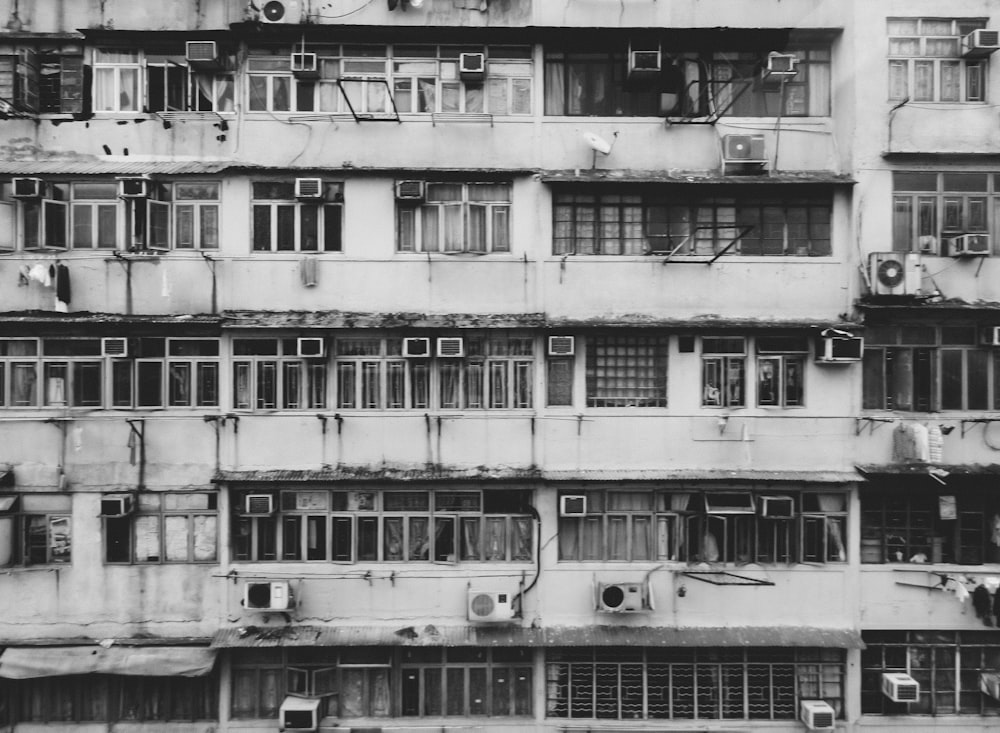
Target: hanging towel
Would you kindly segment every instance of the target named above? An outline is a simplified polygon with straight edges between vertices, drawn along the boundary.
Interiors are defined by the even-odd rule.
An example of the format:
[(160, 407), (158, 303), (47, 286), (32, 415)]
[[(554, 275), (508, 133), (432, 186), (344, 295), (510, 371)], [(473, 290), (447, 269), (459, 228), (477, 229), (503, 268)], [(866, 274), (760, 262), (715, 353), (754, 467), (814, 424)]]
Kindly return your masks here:
[(28, 286), (30, 283), (30, 268), (26, 265), (21, 265), (18, 270), (18, 286)]
[(992, 626), (991, 612), (993, 604), (989, 592), (984, 585), (978, 585), (972, 593), (972, 604), (977, 617), (983, 620), (985, 626)]
[(45, 287), (51, 287), (52, 281), (49, 268), (39, 262), (30, 268), (28, 275), (29, 278), (39, 283)]
[(929, 462), (934, 463), (938, 463), (942, 462), (943, 444), (943, 438), (941, 430), (938, 425), (932, 425), (928, 431), (928, 448)]
[(965, 601), (970, 597), (970, 593), (966, 587), (960, 581), (956, 581), (955, 595), (959, 602), (964, 604)]
[(913, 433), (909, 425), (901, 422), (896, 425), (893, 431), (892, 439), (893, 443), (893, 454), (892, 458), (894, 462), (904, 462), (913, 460), (912, 456), (915, 452), (914, 439)]
[(300, 273), (302, 285), (306, 287), (314, 287), (317, 283), (317, 262), (315, 257), (304, 257), (300, 262)]
[(926, 462), (929, 460), (929, 432), (927, 427), (920, 423), (915, 423), (912, 428), (914, 439), (914, 454), (911, 460)]
[(56, 265), (56, 289), (57, 311), (61, 302), (65, 308), (71, 302), (71, 292), (69, 270), (67, 266), (63, 264)]

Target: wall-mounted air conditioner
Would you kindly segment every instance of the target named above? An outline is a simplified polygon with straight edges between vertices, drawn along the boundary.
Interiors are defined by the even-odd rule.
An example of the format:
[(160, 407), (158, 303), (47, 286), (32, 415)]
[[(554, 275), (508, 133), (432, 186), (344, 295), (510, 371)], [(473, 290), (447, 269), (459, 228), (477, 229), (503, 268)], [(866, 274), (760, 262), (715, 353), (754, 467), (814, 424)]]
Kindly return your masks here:
[(294, 194), (296, 199), (303, 200), (313, 200), (322, 198), (323, 192), (323, 182), (321, 178), (296, 178), (294, 185)]
[(297, 0), (269, 0), (261, 6), (258, 18), (261, 23), (295, 23), (299, 22), (299, 17), (298, 4)]
[(437, 339), (437, 348), (436, 353), (438, 357), (447, 358), (460, 358), (465, 356), (464, 339), (460, 337), (442, 337)]
[(287, 611), (295, 607), (294, 595), (288, 581), (247, 581), (244, 586), (243, 606), (247, 609), (261, 611)]
[(401, 180), (395, 182), (395, 197), (397, 201), (416, 202), (422, 202), (425, 197), (425, 182), (421, 180)]
[(43, 196), (44, 186), (42, 179), (34, 177), (16, 177), (12, 179), (12, 189), (11, 193), (12, 197), (29, 199), (34, 198), (40, 198)]
[(780, 519), (789, 519), (795, 517), (795, 505), (793, 497), (789, 496), (760, 496), (757, 505), (760, 516), (764, 517)]
[(647, 594), (647, 587), (645, 583), (639, 582), (619, 582), (617, 583), (599, 583), (597, 587), (597, 599), (596, 610), (601, 612), (618, 613), (632, 613), (650, 610)]
[(402, 348), (402, 356), (409, 358), (429, 358), (431, 355), (431, 342), (430, 338), (418, 337), (408, 337), (403, 339)]
[(186, 41), (186, 59), (190, 67), (197, 71), (218, 71), (223, 69), (225, 65), (219, 52), (218, 45), (215, 41)]
[(986, 256), (990, 253), (991, 245), (991, 238), (989, 234), (985, 233), (967, 233), (945, 239), (948, 256), (955, 257)]
[(119, 183), (118, 197), (124, 199), (129, 199), (148, 198), (150, 194), (150, 178), (143, 176), (137, 177), (120, 177), (117, 179)]
[(767, 75), (774, 76), (783, 76), (790, 77), (796, 75), (798, 59), (794, 54), (785, 54), (778, 52), (772, 52), (767, 55), (766, 67)]
[(818, 363), (833, 364), (856, 362), (862, 359), (865, 339), (837, 329), (824, 329), (817, 340), (815, 359)]
[(976, 29), (962, 38), (962, 55), (967, 58), (982, 58), (990, 55), (1000, 48), (1000, 31), (989, 29)]
[(914, 253), (878, 252), (869, 254), (869, 277), (873, 295), (917, 295), (920, 290), (922, 275), (921, 255)]
[(275, 509), (274, 504), (274, 497), (270, 494), (248, 494), (243, 497), (242, 513), (246, 515), (256, 515), (265, 516), (273, 514)]
[(290, 56), (290, 68), (293, 74), (298, 78), (318, 78), (319, 74), (318, 58), (316, 53), (292, 52)]
[(658, 77), (662, 70), (662, 53), (658, 44), (651, 44), (644, 47), (630, 43), (628, 57), (627, 75), (629, 79), (638, 79)]
[(315, 731), (319, 728), (321, 698), (309, 698), (290, 695), (284, 699), (279, 709), (279, 731)]
[(563, 495), (559, 497), (559, 504), (560, 516), (569, 517), (585, 516), (587, 513), (587, 499), (586, 495)]
[(100, 515), (104, 517), (119, 517), (126, 516), (132, 513), (133, 509), (133, 502), (132, 497), (103, 497), (100, 502)]
[(1000, 326), (993, 326), (991, 327), (987, 327), (983, 333), (982, 344), (990, 346), (1000, 346)]
[(731, 164), (747, 164), (762, 165), (766, 163), (765, 139), (763, 135), (732, 134), (723, 136), (723, 157), (725, 162)]
[(800, 700), (800, 719), (809, 730), (826, 730), (834, 728), (835, 714), (835, 709), (823, 700)]
[(297, 354), (299, 357), (312, 358), (318, 358), (325, 357), (326, 353), (326, 343), (324, 338), (318, 337), (301, 337), (297, 339)]
[(128, 339), (121, 337), (107, 337), (101, 339), (101, 355), (105, 357), (115, 357), (122, 358), (127, 357), (129, 353), (128, 345)]
[(512, 621), (516, 615), (513, 606), (513, 598), (511, 594), (499, 591), (482, 591), (469, 589), (467, 599), (467, 616), (470, 621), (489, 623)]
[(996, 700), (1000, 700), (1000, 673), (994, 672), (981, 672), (979, 681), (981, 692)]
[(556, 336), (548, 336), (548, 356), (573, 356), (575, 352), (575, 336)]
[(482, 81), (486, 75), (486, 61), (484, 53), (472, 52), (472, 53), (459, 53), (459, 75), (462, 80), (471, 82)]
[(909, 675), (904, 673), (882, 673), (882, 691), (884, 695), (894, 702), (916, 702), (919, 698), (920, 687), (918, 682)]

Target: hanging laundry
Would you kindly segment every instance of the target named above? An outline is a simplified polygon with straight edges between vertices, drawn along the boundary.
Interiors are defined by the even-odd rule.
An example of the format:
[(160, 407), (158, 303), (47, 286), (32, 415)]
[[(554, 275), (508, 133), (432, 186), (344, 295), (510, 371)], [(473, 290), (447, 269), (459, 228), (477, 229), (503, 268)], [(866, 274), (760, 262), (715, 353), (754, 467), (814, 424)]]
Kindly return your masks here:
[(40, 263), (37, 263), (31, 267), (28, 274), (29, 279), (36, 281), (45, 287), (52, 287), (52, 280), (49, 268)]
[(28, 286), (30, 283), (30, 268), (26, 265), (21, 265), (18, 270), (18, 287)]
[(971, 594), (965, 586), (965, 585), (958, 581), (954, 581), (955, 585), (954, 591), (956, 598), (959, 602), (964, 604), (969, 598)]
[(928, 460), (932, 463), (940, 463), (943, 459), (943, 436), (939, 425), (933, 425), (928, 430)]
[(896, 462), (905, 462), (911, 460), (915, 452), (914, 438), (912, 430), (907, 424), (901, 422), (896, 425), (893, 431), (892, 437), (893, 445), (893, 452), (892, 459)]
[(56, 310), (60, 312), (67, 312), (71, 297), (71, 292), (69, 270), (67, 266), (60, 263), (55, 267), (56, 275), (55, 279), (56, 293)]
[(977, 617), (982, 619), (986, 626), (993, 626), (991, 615), (993, 604), (989, 592), (985, 586), (980, 584), (972, 591), (972, 604)]
[(300, 262), (300, 275), (302, 285), (306, 287), (314, 287), (317, 283), (317, 262), (315, 257), (304, 257)]
[(914, 438), (914, 444), (915, 452), (912, 460), (924, 462), (929, 461), (929, 431), (927, 427), (920, 423), (914, 423), (912, 427)]

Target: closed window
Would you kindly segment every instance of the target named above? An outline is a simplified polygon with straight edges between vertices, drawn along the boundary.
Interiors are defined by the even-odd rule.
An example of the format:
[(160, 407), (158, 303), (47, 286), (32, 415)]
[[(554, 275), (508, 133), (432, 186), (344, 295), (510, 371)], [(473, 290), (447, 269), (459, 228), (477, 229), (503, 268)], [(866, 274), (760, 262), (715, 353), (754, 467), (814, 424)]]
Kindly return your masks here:
[(738, 117), (781, 117), (830, 116), (831, 66), (830, 48), (810, 48), (796, 47), (781, 52), (795, 57), (795, 75), (787, 76), (766, 73), (768, 53), (748, 52), (716, 52), (712, 54), (712, 80), (707, 86), (712, 89), (715, 107), (720, 113)]
[(953, 254), (955, 245), (963, 235), (976, 235), (965, 252), (990, 255), (994, 252), (993, 236), (996, 232), (1000, 214), (1000, 176), (983, 172), (939, 173), (930, 172), (894, 172), (893, 177), (893, 249), (897, 251), (944, 255)]
[(512, 648), (464, 648), (452, 647), (447, 649), (433, 648), (409, 648), (401, 650), (400, 716), (404, 717), (479, 716), (498, 717), (527, 716), (532, 714), (533, 680), (533, 656), (530, 649)]
[(327, 361), (324, 356), (318, 358), (299, 356), (298, 339), (233, 339), (233, 408), (253, 410), (282, 409), (323, 409), (327, 403)]
[(170, 492), (161, 494), (141, 493), (129, 499), (136, 502), (130, 513), (123, 516), (105, 516), (104, 521), (105, 560), (109, 563), (168, 563), (217, 562), (218, 519), (215, 494), (199, 492)]
[(963, 59), (962, 40), (964, 36), (985, 26), (982, 21), (938, 18), (889, 18), (888, 22), (889, 48), (889, 99), (894, 101), (909, 100), (915, 102), (985, 102), (986, 72), (988, 65), (984, 59)]
[(622, 335), (592, 336), (587, 340), (586, 363), (587, 403), (589, 407), (665, 407), (667, 403), (667, 337)]
[(738, 337), (702, 337), (702, 405), (710, 407), (745, 407), (746, 395), (746, 348), (745, 339)]
[(493, 252), (509, 252), (511, 248), (510, 234), (511, 186), (506, 183), (441, 183), (427, 182), (425, 200), (417, 206), (401, 200), (397, 202), (397, 249), (401, 252), (435, 252), (448, 253), (471, 252), (483, 254)]
[(790, 407), (801, 407), (804, 403), (804, 378), (806, 357), (809, 350), (805, 338), (785, 337), (758, 337), (756, 341), (757, 351), (757, 404), (761, 406)]
[(5, 530), (0, 533), (0, 567), (44, 565), (63, 565), (71, 562), (72, 539), (71, 496), (64, 494), (29, 494), (0, 496), (0, 526)]
[(313, 198), (296, 199), (296, 182), (252, 182), (252, 196), (253, 252), (342, 252), (342, 235), (343, 183), (320, 182), (317, 195)]

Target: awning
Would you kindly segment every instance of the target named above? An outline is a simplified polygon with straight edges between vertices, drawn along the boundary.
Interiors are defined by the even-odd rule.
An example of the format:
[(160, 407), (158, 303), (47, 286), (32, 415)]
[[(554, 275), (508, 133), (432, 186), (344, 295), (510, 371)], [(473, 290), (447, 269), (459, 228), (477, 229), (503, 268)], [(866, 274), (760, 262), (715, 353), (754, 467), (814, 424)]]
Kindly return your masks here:
[(850, 176), (819, 171), (793, 172), (775, 172), (770, 175), (753, 176), (743, 175), (708, 175), (698, 172), (669, 172), (661, 170), (644, 171), (629, 169), (582, 168), (578, 169), (540, 171), (541, 182), (557, 184), (568, 183), (661, 184), (719, 186), (734, 185), (744, 187), (795, 185), (853, 185), (857, 182)]
[(9, 647), (0, 654), (0, 678), (19, 679), (100, 673), (133, 676), (170, 676), (195, 677), (208, 675), (214, 666), (216, 651), (205, 647), (105, 647), (88, 645), (55, 647)]
[(433, 646), (456, 647), (488, 646), (505, 647), (643, 646), (670, 647), (816, 647), (853, 649), (864, 648), (859, 631), (844, 628), (796, 627), (646, 627), (602, 626), (530, 628), (511, 626), (463, 626), (451, 627), (427, 625), (397, 628), (377, 626), (318, 626), (244, 627), (224, 629), (217, 632), (211, 644), (213, 649), (238, 648), (351, 646)]

